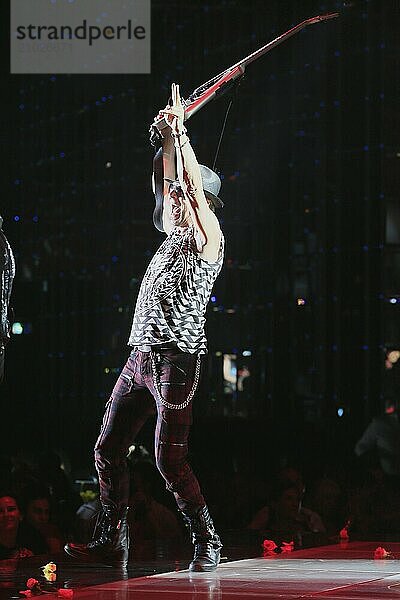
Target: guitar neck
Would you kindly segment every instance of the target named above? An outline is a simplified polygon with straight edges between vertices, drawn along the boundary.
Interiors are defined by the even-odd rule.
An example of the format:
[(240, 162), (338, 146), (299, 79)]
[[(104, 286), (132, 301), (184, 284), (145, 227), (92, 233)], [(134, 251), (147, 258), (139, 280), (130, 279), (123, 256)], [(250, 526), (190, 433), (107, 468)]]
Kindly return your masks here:
[[(222, 95), (232, 87), (235, 81), (243, 75), (247, 66), (279, 45), (287, 39), (309, 25), (325, 21), (339, 16), (338, 12), (329, 14), (321, 15), (306, 20), (302, 22), (265, 45), (195, 89), (189, 97), (183, 101), (184, 105), (184, 120), (187, 120), (210, 101), (216, 97)], [(152, 124), (160, 131), (167, 126), (164, 117)]]

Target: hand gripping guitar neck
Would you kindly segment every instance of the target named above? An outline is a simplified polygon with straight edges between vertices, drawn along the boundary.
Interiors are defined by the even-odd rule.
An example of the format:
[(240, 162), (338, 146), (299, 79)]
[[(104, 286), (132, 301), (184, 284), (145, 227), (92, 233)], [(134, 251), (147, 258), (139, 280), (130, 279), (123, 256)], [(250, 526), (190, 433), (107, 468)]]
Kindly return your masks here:
[[(338, 17), (338, 13), (331, 13), (310, 18), (302, 22), (265, 45), (195, 89), (187, 99), (183, 100), (184, 110), (184, 120), (187, 120), (210, 101), (221, 96), (231, 89), (243, 75), (247, 66), (307, 26)], [(153, 217), (154, 223), (158, 230), (163, 231), (162, 225), (163, 183), (158, 182), (158, 177), (163, 175), (162, 162), (162, 152), (158, 151), (153, 161), (154, 171), (154, 191), (156, 202), (156, 206)], [(150, 142), (156, 149), (160, 147), (162, 139), (162, 131), (167, 125), (163, 117), (155, 119), (150, 128)]]

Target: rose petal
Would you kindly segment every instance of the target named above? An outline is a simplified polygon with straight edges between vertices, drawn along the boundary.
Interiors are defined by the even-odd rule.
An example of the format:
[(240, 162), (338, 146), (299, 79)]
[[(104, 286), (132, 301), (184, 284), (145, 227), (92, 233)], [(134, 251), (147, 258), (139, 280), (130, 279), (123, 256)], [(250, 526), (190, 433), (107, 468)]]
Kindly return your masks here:
[(265, 539), (263, 543), (263, 549), (266, 551), (272, 551), (276, 549), (277, 547), (276, 543), (272, 540)]
[(288, 543), (286, 542), (282, 542), (281, 547), (282, 552), (292, 552), (294, 549), (294, 542), (292, 541)]
[(382, 547), (377, 547), (375, 550), (374, 555), (374, 559), (384, 559), (389, 557), (391, 555)]
[(71, 589), (60, 588), (58, 591), (58, 596), (64, 598), (72, 598), (73, 596), (74, 591), (75, 590)]

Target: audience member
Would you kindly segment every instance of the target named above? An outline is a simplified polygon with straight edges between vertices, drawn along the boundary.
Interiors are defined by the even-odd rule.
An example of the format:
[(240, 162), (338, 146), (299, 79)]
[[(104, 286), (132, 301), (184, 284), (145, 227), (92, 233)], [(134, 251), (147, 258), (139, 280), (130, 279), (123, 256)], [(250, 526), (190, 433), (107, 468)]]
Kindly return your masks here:
[(351, 539), (375, 540), (384, 538), (389, 539), (397, 539), (400, 532), (400, 499), (399, 490), (380, 468), (373, 467), (366, 472), (360, 485), (351, 490), (349, 496), (348, 513), (346, 519), (349, 523), (349, 531)]
[(31, 548), (26, 548), (21, 537), (20, 524), (22, 517), (17, 500), (12, 492), (0, 492), (0, 560), (15, 558), (25, 558), (33, 555)]
[(397, 402), (391, 399), (387, 399), (385, 403), (385, 410), (383, 414), (372, 419), (371, 423), (367, 427), (359, 440), (355, 446), (355, 454), (360, 457), (367, 454), (376, 453), (381, 467), (386, 476), (399, 478), (400, 474), (400, 426)]
[(258, 511), (249, 523), (248, 528), (261, 531), (269, 531), (271, 535), (284, 540), (295, 540), (305, 533), (325, 533), (326, 529), (319, 515), (311, 510), (301, 506), (302, 495), (299, 489), (299, 486), (289, 482), (284, 483), (277, 483), (276, 487), (272, 490), (269, 503)]
[(158, 473), (155, 468), (149, 461), (144, 462), (137, 462), (133, 467), (131, 480), (132, 486), (132, 490), (129, 502), (132, 508), (129, 518), (130, 534), (135, 543), (151, 539), (172, 539), (181, 537), (182, 531), (177, 518), (173, 512), (156, 499), (156, 495), (157, 485), (160, 480)]
[(81, 543), (88, 543), (92, 538), (97, 519), (102, 510), (101, 502), (100, 502), (97, 484), (86, 484), (86, 488), (80, 491), (81, 498), (84, 499), (84, 503), (79, 507), (76, 514), (77, 520), (77, 524), (76, 539)]
[(36, 488), (25, 490), (25, 495), (22, 501), (23, 520), (21, 524), (21, 530), (25, 539), (30, 541), (29, 547), (33, 550), (35, 554), (52, 553), (57, 553), (61, 551), (63, 547), (63, 538), (57, 526), (50, 520), (51, 512), (51, 499), (46, 489)]
[(326, 477), (322, 477), (315, 482), (308, 497), (308, 506), (320, 516), (326, 529), (328, 536), (337, 536), (343, 527), (345, 520), (345, 501), (343, 492), (341, 486), (333, 479)]

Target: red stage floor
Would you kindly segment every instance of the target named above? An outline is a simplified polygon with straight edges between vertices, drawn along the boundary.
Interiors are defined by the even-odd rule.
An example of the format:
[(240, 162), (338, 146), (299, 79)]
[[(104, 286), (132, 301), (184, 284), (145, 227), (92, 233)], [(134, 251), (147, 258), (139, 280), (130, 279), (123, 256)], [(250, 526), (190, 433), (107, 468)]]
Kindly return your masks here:
[[(183, 563), (174, 563), (163, 560), (132, 563), (124, 580), (121, 574), (110, 569), (95, 567), (72, 566), (67, 562), (60, 562), (58, 566), (58, 580), (57, 587), (62, 586), (74, 590), (73, 596), (75, 600), (169, 600), (182, 599), (233, 600), (258, 598), (271, 599), (298, 599), (317, 598), (358, 600), (365, 597), (371, 600), (400, 598), (400, 563), (399, 559), (374, 560), (373, 555), (378, 542), (351, 542), (347, 544), (326, 546), (263, 558), (253, 558), (223, 562), (214, 574), (190, 573), (182, 569)], [(29, 559), (18, 566), (18, 583), (23, 583), (25, 577), (40, 577), (39, 565)], [(400, 559), (400, 543), (384, 542), (384, 547)], [(8, 589), (3, 585), (2, 598), (15, 598), (16, 581), (14, 572), (14, 585)], [(6, 584), (6, 574), (0, 563), (1, 583)]]

